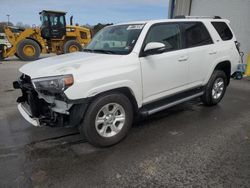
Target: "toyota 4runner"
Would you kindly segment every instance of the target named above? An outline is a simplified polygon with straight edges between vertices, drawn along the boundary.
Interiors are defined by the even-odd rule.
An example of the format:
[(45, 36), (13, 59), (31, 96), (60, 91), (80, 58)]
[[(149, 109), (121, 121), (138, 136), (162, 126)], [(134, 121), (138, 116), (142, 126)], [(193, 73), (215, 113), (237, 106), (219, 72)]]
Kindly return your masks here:
[(78, 127), (83, 136), (93, 145), (102, 147), (116, 144), (126, 136), (136, 115), (149, 115), (200, 96), (202, 101), (207, 106), (215, 105), (221, 101), (232, 76), (237, 71), (237, 67), (240, 62), (239, 45), (232, 30), (230, 29), (228, 20), (215, 18), (189, 18), (149, 21), (125, 23), (106, 27), (97, 34), (83, 52), (69, 54), (42, 59), (25, 65), (20, 68), (21, 76), (18, 81), (13, 83), (15, 89), (21, 89), (23, 95), (17, 99), (19, 111), (26, 120), (35, 126), (63, 126)]

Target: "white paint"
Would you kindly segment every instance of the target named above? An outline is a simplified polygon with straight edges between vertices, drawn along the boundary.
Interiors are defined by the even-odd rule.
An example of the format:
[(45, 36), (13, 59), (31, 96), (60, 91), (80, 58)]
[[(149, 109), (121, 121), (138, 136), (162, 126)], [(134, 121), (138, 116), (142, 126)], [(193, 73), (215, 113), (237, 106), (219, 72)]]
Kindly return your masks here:
[(165, 45), (163, 43), (155, 42), (151, 42), (147, 44), (144, 50), (144, 52), (148, 51), (153, 50), (164, 48), (165, 48)]
[(232, 28), (237, 38), (237, 39), (241, 44), (241, 49), (244, 53), (245, 55), (244, 59), (246, 63), (247, 54), (250, 53), (250, 0), (193, 0), (192, 2), (191, 15), (198, 16), (196, 15), (203, 16), (217, 15), (230, 20), (230, 25)]
[[(23, 73), (29, 75), (32, 79), (37, 78), (67, 74), (72, 74), (74, 78), (74, 84), (65, 91), (66, 96), (72, 100), (81, 99), (93, 96), (106, 91), (118, 88), (125, 87), (129, 88), (136, 100), (139, 108), (143, 105), (175, 93), (207, 84), (208, 81), (216, 65), (222, 61), (229, 60), (232, 64), (231, 74), (236, 71), (239, 60), (239, 56), (234, 43), (235, 38), (226, 42), (222, 41), (210, 22), (215, 20), (205, 19), (173, 19), (171, 20), (164, 20), (146, 21), (144, 27), (132, 52), (128, 55), (93, 54), (93, 53), (81, 52), (52, 57), (40, 60), (25, 65), (19, 70)], [(200, 21), (204, 23), (213, 39), (214, 44), (175, 51), (144, 57), (139, 57), (142, 45), (149, 29), (154, 23), (175, 22), (185, 22)], [(227, 20), (218, 20), (227, 22)]]
[(21, 103), (19, 104), (18, 105), (18, 109), (20, 113), (24, 118), (24, 119), (34, 126), (39, 126), (38, 120), (34, 119), (36, 118), (31, 118), (24, 108)]

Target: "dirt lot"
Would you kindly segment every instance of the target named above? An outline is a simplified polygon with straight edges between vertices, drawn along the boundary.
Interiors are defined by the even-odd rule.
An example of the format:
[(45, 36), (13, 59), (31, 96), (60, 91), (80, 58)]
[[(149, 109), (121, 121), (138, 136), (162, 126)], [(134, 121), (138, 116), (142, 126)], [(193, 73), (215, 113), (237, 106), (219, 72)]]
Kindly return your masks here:
[(12, 83), (18, 76), (18, 68), (25, 63), (14, 59), (10, 59), (0, 64), (0, 171), (0, 187), (133, 187), (250, 187), (250, 81), (232, 81), (224, 99), (220, 105), (208, 108), (203, 106), (198, 99), (175, 107), (135, 123), (127, 138), (122, 142), (114, 147), (103, 149), (95, 148), (85, 142), (78, 133), (77, 129), (55, 128), (44, 127), (40, 128), (33, 127), (26, 122), (17, 111), (15, 99), (20, 95), (19, 91), (12, 90)]

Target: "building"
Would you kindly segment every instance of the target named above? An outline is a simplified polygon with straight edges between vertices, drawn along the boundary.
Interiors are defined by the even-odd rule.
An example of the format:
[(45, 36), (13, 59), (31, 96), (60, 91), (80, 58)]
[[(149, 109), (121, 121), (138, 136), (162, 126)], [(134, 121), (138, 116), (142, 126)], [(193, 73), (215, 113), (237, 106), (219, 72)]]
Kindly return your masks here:
[(202, 16), (219, 16), (226, 19), (230, 20), (230, 25), (234, 31), (238, 41), (241, 43), (241, 51), (245, 53), (244, 60), (246, 62), (247, 57), (250, 52), (250, 0), (169, 0), (169, 8), (170, 6), (169, 15), (170, 18), (174, 17), (178, 15)]

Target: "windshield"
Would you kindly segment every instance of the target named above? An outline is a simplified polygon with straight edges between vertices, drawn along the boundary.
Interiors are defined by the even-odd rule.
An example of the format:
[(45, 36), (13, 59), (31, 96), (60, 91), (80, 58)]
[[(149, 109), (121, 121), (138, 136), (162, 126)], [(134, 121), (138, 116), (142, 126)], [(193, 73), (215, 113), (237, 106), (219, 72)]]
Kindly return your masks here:
[(41, 22), (43, 27), (49, 27), (49, 20), (47, 15), (41, 15), (40, 18)]
[(89, 44), (84, 51), (94, 52), (98, 53), (117, 54), (124, 54), (124, 55), (128, 54), (132, 51), (141, 32), (144, 26), (145, 25), (138, 25), (132, 24), (134, 25), (126, 25), (110, 26), (103, 29), (99, 32), (96, 35)]

